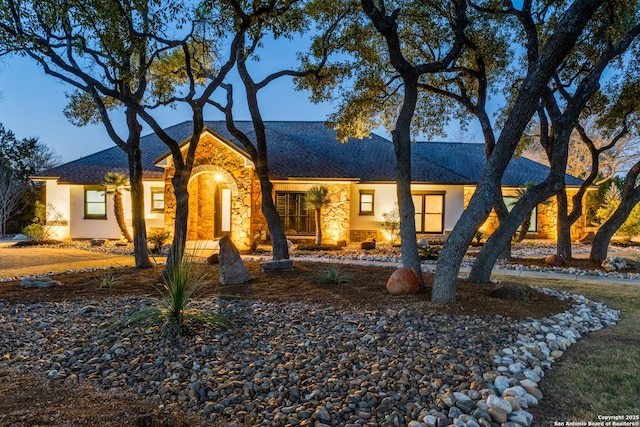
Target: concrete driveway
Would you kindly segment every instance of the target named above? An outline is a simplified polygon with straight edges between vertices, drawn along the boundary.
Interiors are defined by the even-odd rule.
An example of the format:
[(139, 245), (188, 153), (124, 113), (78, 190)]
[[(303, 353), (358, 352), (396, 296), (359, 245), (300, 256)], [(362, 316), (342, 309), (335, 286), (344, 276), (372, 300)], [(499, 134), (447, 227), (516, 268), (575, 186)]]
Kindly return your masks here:
[(74, 248), (10, 247), (14, 242), (0, 242), (0, 278), (12, 277), (82, 269), (115, 266), (134, 266), (134, 257), (114, 254), (95, 252)]

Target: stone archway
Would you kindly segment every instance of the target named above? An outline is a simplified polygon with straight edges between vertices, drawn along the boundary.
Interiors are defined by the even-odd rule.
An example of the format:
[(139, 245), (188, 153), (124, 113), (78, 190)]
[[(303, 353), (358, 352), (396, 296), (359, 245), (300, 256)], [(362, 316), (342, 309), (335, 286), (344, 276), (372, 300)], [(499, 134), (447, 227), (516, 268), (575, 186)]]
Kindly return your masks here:
[(187, 233), (187, 240), (215, 240), (231, 232), (232, 197), (237, 196), (238, 186), (230, 173), (221, 167), (212, 165), (202, 165), (194, 168), (188, 185), (189, 199), (189, 215)]

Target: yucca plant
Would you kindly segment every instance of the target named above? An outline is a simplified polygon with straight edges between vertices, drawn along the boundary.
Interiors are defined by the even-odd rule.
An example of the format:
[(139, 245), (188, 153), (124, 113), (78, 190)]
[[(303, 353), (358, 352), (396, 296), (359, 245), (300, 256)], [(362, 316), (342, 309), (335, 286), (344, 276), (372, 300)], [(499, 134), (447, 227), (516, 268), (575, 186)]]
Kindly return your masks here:
[(122, 323), (129, 324), (146, 324), (163, 323), (168, 333), (174, 335), (181, 335), (185, 320), (190, 319), (217, 326), (226, 329), (230, 328), (233, 324), (230, 320), (210, 311), (190, 307), (191, 301), (200, 287), (208, 277), (205, 270), (206, 264), (195, 262), (192, 256), (185, 254), (182, 259), (175, 261), (171, 264), (173, 268), (163, 274), (161, 278), (162, 285), (158, 287), (161, 296), (153, 307), (138, 311)]

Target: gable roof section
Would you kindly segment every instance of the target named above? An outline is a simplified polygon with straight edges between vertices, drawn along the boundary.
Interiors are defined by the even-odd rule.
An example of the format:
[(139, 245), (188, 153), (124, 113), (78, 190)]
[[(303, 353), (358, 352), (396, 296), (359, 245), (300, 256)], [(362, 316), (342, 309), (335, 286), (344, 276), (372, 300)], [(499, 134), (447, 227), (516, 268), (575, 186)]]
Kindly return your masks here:
[[(320, 122), (267, 121), (265, 125), (267, 136), (270, 174), (272, 179), (347, 179), (368, 182), (395, 182), (395, 156), (392, 142), (375, 134), (362, 140), (350, 139), (346, 144), (336, 141), (336, 132)], [(476, 184), (486, 163), (483, 144), (436, 142), (418, 142), (412, 146), (412, 181), (419, 183), (462, 184)], [(49, 178), (58, 177), (60, 183), (75, 184), (99, 184), (107, 172), (114, 171), (128, 174), (127, 155), (117, 147), (113, 147), (37, 174), (35, 178)], [(548, 167), (525, 158), (511, 160), (501, 183), (506, 186), (522, 186), (526, 181), (540, 182), (548, 175)], [(145, 179), (162, 179), (164, 171), (155, 164), (170, 155), (167, 148), (154, 133), (141, 137), (142, 160)], [(204, 124), (211, 131), (224, 139), (242, 153), (247, 153), (243, 145), (230, 134), (224, 121), (208, 121)], [(186, 144), (192, 132), (192, 122), (184, 122), (164, 129), (171, 137)], [(250, 137), (255, 137), (251, 121), (237, 121), (236, 126)], [(567, 185), (580, 185), (582, 181), (567, 175)]]

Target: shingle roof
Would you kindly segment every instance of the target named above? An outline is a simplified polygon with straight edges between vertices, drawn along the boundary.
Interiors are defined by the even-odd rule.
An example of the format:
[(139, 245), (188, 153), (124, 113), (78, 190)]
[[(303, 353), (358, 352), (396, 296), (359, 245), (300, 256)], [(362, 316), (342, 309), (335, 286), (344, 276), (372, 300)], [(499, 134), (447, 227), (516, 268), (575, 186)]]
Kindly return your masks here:
[[(371, 182), (395, 182), (395, 156), (392, 142), (373, 133), (370, 138), (339, 143), (336, 139), (336, 132), (321, 122), (302, 122), (270, 121), (265, 123), (268, 144), (269, 168), (272, 179), (314, 178), (319, 179), (349, 179)], [(418, 142), (412, 146), (412, 178), (415, 183), (472, 184), (477, 182), (486, 163), (483, 144), (436, 142)], [(40, 173), (37, 177), (59, 177), (59, 183), (90, 184), (99, 184), (107, 171), (119, 171), (126, 174), (128, 170), (126, 154), (116, 146)], [(524, 158), (512, 159), (505, 173), (502, 184), (508, 186), (522, 186), (526, 181), (541, 182), (549, 171), (546, 166)], [(162, 169), (154, 165), (158, 159), (168, 156), (168, 149), (154, 133), (141, 138), (142, 160), (145, 179), (162, 179)], [(224, 121), (208, 121), (205, 126), (236, 146), (240, 151), (245, 152), (243, 145), (229, 134)], [(192, 133), (192, 123), (184, 122), (164, 130), (175, 140), (186, 142)], [(236, 126), (251, 138), (255, 135), (250, 121), (237, 121)], [(580, 185), (581, 180), (567, 176), (567, 185)]]

